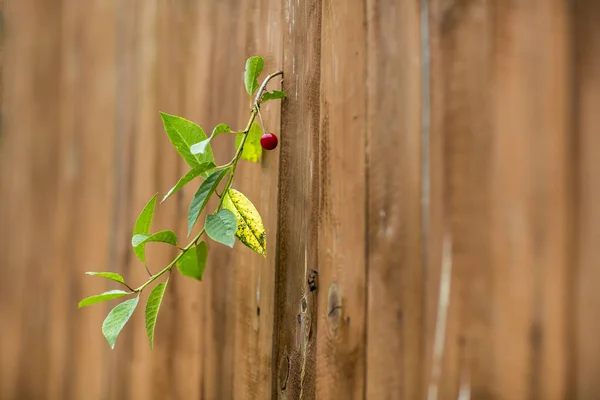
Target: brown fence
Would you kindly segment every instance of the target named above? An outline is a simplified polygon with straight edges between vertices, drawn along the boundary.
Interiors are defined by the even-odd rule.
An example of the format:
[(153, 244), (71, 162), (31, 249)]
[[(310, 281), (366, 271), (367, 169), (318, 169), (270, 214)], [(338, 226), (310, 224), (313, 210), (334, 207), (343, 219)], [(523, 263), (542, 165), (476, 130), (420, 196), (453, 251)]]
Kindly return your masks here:
[[(0, 141), (0, 399), (355, 399), (600, 399), (600, 1), (594, 0), (1, 0), (2, 129)], [(266, 57), (268, 72), (283, 68), (287, 101), (266, 104), (267, 125), (282, 135), (281, 148), (265, 157), (260, 165), (244, 165), (235, 184), (256, 203), (267, 226), (269, 258), (265, 260), (239, 245), (234, 251), (213, 244), (203, 283), (176, 276), (169, 287), (159, 316), (154, 351), (149, 351), (141, 311), (134, 315), (111, 352), (99, 328), (111, 304), (77, 310), (78, 299), (112, 287), (82, 273), (91, 270), (115, 270), (137, 283), (145, 279), (145, 270), (132, 256), (129, 239), (136, 214), (156, 191), (164, 193), (185, 170), (163, 131), (158, 111), (183, 115), (209, 130), (219, 122), (242, 125), (249, 114), (242, 83), (243, 60), (254, 54)], [(194, 188), (158, 207), (154, 227), (184, 231), (185, 213)], [(149, 249), (152, 268), (159, 268), (175, 254), (158, 245)], [(230, 143), (215, 144), (216, 158), (226, 160), (231, 156)], [(317, 289), (310, 292), (307, 280), (318, 272)]]

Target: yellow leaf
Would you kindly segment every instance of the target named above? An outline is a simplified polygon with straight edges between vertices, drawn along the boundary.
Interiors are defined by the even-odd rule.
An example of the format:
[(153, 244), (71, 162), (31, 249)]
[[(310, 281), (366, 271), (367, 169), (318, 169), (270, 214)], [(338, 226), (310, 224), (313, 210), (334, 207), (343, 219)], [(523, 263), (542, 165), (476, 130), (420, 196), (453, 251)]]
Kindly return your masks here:
[(238, 227), (236, 233), (236, 237), (244, 244), (259, 254), (263, 255), (266, 259), (266, 232), (261, 218), (257, 210), (247, 197), (235, 189), (229, 189), (223, 203), (223, 207), (234, 213), (238, 221)]

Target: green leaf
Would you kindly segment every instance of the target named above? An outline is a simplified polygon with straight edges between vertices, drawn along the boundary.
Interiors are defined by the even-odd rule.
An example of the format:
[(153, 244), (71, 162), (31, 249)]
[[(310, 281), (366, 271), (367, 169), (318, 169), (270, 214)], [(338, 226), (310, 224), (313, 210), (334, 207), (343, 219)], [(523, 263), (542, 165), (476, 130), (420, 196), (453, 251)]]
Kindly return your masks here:
[(205, 228), (207, 235), (212, 239), (229, 247), (233, 247), (235, 242), (235, 234), (237, 229), (238, 223), (236, 216), (230, 210), (222, 209), (216, 214), (210, 214), (206, 216)]
[(132, 244), (134, 251), (141, 261), (145, 262), (145, 253), (144, 249), (145, 245), (149, 242), (161, 242), (170, 244), (177, 247), (177, 236), (173, 231), (169, 230), (164, 230), (150, 235), (146, 234), (137, 234), (132, 237)]
[(211, 137), (202, 141), (191, 146), (190, 150), (192, 154), (203, 154), (206, 150), (207, 146), (210, 144), (211, 140), (222, 133), (228, 132), (232, 132), (230, 127), (223, 123), (216, 126), (213, 130)]
[(205, 162), (195, 167), (189, 171), (181, 178), (179, 180), (175, 186), (169, 190), (162, 200), (161, 203), (165, 201), (169, 197), (195, 178), (199, 176), (205, 177), (208, 176), (208, 172), (215, 168), (217, 166), (212, 162)]
[(264, 65), (264, 61), (262, 57), (255, 56), (249, 58), (246, 62), (246, 66), (245, 70), (244, 79), (245, 86), (247, 93), (251, 95), (258, 89), (259, 85), (257, 80), (263, 69)]
[(147, 334), (150, 344), (150, 348), (153, 349), (153, 343), (155, 327), (157, 321), (157, 317), (167, 284), (168, 283), (160, 283), (155, 287), (154, 287), (149, 296), (146, 304), (145, 317), (146, 330)]
[(78, 307), (79, 308), (106, 301), (114, 299), (125, 296), (132, 293), (120, 290), (111, 290), (98, 295), (91, 296), (84, 299), (79, 302)]
[[(262, 135), (262, 131), (258, 123), (254, 122), (247, 133), (248, 137), (245, 142), (241, 157), (246, 160), (253, 162), (259, 162), (262, 154), (262, 147), (260, 143), (260, 139)], [(242, 134), (236, 136), (236, 148), (239, 148), (244, 135)]]
[(266, 259), (266, 232), (260, 215), (255, 207), (249, 199), (240, 192), (234, 189), (229, 189), (223, 203), (223, 207), (234, 213), (238, 221), (238, 225), (236, 233), (236, 237), (244, 244), (259, 254), (263, 255)]
[(112, 309), (104, 321), (102, 327), (102, 331), (111, 348), (114, 349), (116, 340), (119, 334), (133, 313), (139, 301), (139, 296), (123, 302)]
[(212, 150), (209, 145), (204, 154), (192, 154), (190, 150), (191, 146), (207, 138), (205, 133), (199, 126), (192, 122), (183, 118), (160, 112), (166, 132), (171, 142), (175, 148), (188, 164), (192, 168), (206, 162), (214, 162)]
[(229, 171), (229, 169), (225, 169), (213, 172), (200, 186), (193, 198), (190, 205), (188, 213), (188, 237), (192, 229), (200, 214), (206, 205), (211, 195), (213, 194), (220, 182)]
[[(139, 215), (136, 221), (133, 232), (133, 236), (140, 234), (148, 234), (150, 229), (153, 217), (156, 202), (157, 194), (155, 194), (148, 202), (142, 211)], [(138, 258), (145, 261), (145, 246), (138, 247), (134, 247), (134, 252)]]
[(135, 224), (133, 234), (146, 234), (149, 232), (153, 217), (156, 202), (157, 194), (155, 194), (148, 202), (138, 217)]
[(198, 280), (202, 280), (203, 274), (206, 264), (208, 252), (208, 248), (205, 241), (201, 241), (198, 245), (190, 249), (186, 252), (184, 254), (177, 263), (177, 267), (181, 274), (187, 277), (193, 278)]
[(136, 235), (132, 238), (132, 246), (136, 247), (149, 242), (160, 242), (167, 243), (172, 245), (177, 246), (177, 236), (173, 231), (169, 230), (164, 230), (158, 232), (151, 235), (140, 234)]
[(267, 92), (263, 94), (261, 104), (266, 102), (270, 100), (282, 99), (286, 97), (286, 94), (282, 91), (275, 90), (272, 92)]
[(125, 284), (125, 280), (124, 279), (120, 274), (112, 272), (86, 272), (85, 275), (97, 276), (112, 280), (120, 283)]
[(213, 138), (223, 133), (232, 132), (231, 128), (227, 124), (221, 123), (222, 124), (218, 124), (213, 130), (211, 134), (212, 139)]

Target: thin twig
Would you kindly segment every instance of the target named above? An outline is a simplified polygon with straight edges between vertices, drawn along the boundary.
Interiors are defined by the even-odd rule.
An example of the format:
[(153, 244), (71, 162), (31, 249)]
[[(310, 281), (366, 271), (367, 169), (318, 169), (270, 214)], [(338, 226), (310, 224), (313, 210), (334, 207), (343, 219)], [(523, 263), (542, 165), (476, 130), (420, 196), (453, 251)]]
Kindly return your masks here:
[(154, 275), (150, 272), (150, 271), (147, 265), (148, 264), (144, 262), (144, 266), (150, 278), (151, 277)]
[(283, 71), (278, 71), (276, 72), (271, 74), (267, 76), (259, 88), (254, 103), (255, 107), (258, 107), (260, 103), (260, 100), (265, 89), (270, 80), (277, 76), (282, 75), (283, 75)]
[[(248, 136), (247, 134), (258, 113), (262, 123), (262, 116), (260, 116), (260, 101), (266, 87), (270, 80), (279, 75), (283, 75), (283, 71), (278, 71), (267, 76), (259, 88), (255, 99), (250, 118), (246, 127), (243, 132), (244, 135), (233, 159), (227, 164), (218, 169), (230, 168), (231, 171), (225, 186), (221, 194), (219, 203), (215, 212), (218, 212), (221, 208), (226, 194), (232, 184), (238, 162), (242, 154), (244, 145)], [(186, 252), (196, 245), (200, 237), (205, 231), (204, 227), (186, 247), (182, 249), (175, 259), (155, 275), (150, 274), (150, 271), (146, 268), (151, 277), (146, 282), (136, 289), (132, 289), (134, 293), (139, 293), (146, 287), (165, 273), (170, 272), (172, 268), (181, 258)]]

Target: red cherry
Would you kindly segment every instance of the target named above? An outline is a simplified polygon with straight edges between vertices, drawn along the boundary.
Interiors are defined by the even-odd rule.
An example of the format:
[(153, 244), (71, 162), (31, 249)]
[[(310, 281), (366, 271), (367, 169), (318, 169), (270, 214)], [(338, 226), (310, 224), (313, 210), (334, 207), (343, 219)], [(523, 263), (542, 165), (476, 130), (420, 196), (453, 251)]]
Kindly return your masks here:
[(260, 140), (261, 146), (266, 150), (272, 150), (276, 148), (278, 144), (278, 140), (277, 136), (273, 133), (268, 132), (270, 133), (267, 133), (263, 134)]

